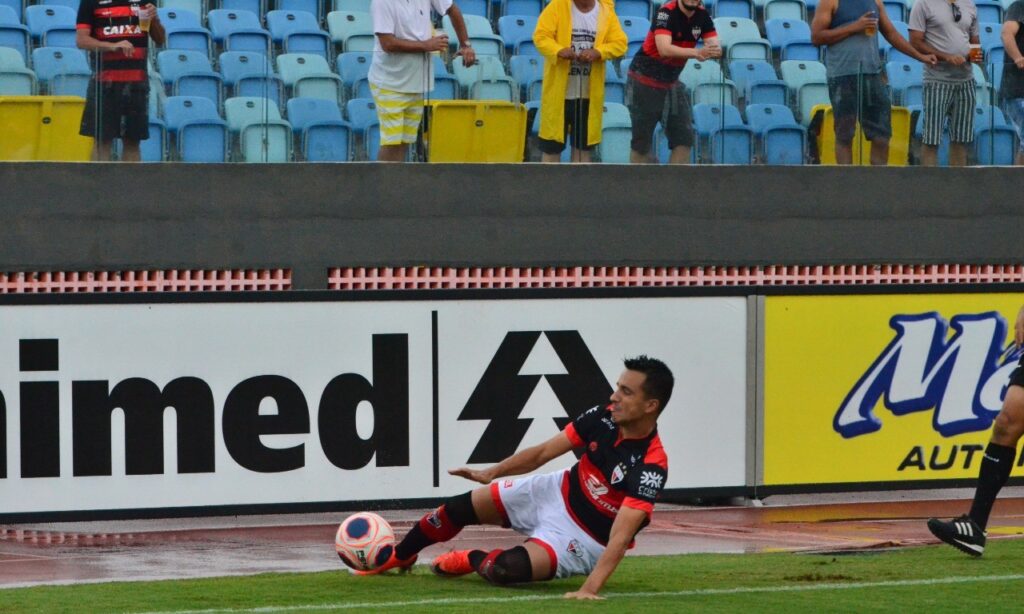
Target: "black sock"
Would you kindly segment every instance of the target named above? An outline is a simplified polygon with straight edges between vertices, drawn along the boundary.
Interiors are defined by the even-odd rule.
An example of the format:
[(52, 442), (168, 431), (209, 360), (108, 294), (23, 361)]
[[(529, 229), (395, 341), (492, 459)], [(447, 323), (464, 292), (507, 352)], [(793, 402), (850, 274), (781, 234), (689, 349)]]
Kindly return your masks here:
[(468, 555), (470, 563), (474, 568), (478, 568), (480, 564), (488, 554), (485, 550), (471, 550)]
[(987, 525), (990, 513), (998, 493), (1008, 480), (1013, 467), (1013, 463), (1016, 453), (1016, 448), (989, 443), (985, 451), (981, 465), (976, 492), (973, 504), (969, 514), (970, 518), (984, 530)]
[(418, 523), (414, 524), (411, 530), (396, 547), (395, 552), (396, 557), (402, 560), (406, 560), (432, 544), (449, 540), (457, 534), (465, 525), (478, 523), (475, 511), (472, 506), (471, 493), (467, 492), (462, 495), (453, 497), (443, 504), (436, 510), (425, 515)]

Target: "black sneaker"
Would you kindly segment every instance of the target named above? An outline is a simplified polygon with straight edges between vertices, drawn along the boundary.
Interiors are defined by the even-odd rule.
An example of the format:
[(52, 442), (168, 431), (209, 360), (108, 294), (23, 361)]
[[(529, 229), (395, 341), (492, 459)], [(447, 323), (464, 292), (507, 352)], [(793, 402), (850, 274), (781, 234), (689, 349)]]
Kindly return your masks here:
[(929, 519), (927, 526), (935, 537), (969, 555), (979, 557), (983, 554), (986, 541), (986, 534), (967, 514), (950, 521), (942, 521), (935, 518)]

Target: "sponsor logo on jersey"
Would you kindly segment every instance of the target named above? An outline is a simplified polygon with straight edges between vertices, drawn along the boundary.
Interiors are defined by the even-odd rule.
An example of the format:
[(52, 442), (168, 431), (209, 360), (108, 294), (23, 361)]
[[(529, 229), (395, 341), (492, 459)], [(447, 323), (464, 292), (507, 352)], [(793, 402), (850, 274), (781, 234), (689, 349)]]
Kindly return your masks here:
[(661, 488), (664, 476), (658, 473), (651, 471), (643, 471), (641, 474), (641, 485), (650, 487), (655, 489), (659, 489)]
[(617, 464), (612, 473), (610, 481), (611, 484), (616, 484), (620, 482), (624, 479), (625, 475), (624, 470), (622, 464)]
[(595, 451), (599, 448), (597, 442), (593, 441), (591, 441), (588, 447), (590, 451)]
[(439, 516), (439, 509), (433, 511), (427, 518), (427, 522), (434, 527), (440, 529), (442, 525), (442, 522)]
[(668, 11), (664, 10), (659, 10), (656, 16), (655, 22), (657, 27), (664, 28), (668, 27), (669, 15)]
[(691, 32), (692, 36), (695, 40), (699, 39), (702, 33), (702, 29), (700, 25), (696, 25), (691, 28)]
[(118, 36), (124, 36), (137, 34), (141, 34), (141, 28), (137, 25), (119, 25), (117, 26), (108, 26), (101, 29), (102, 34), (107, 37)]
[(615, 424), (611, 419), (607, 417), (604, 417), (600, 420), (610, 429), (608, 430), (613, 430), (617, 428)]
[(635, 455), (631, 455), (630, 458), (630, 464), (634, 466), (639, 458), (639, 456)]
[(593, 499), (597, 500), (608, 493), (608, 488), (602, 484), (600, 480), (595, 475), (589, 475), (585, 480), (585, 486)]
[(505, 480), (504, 483), (504, 488), (506, 488), (507, 489), (512, 487), (514, 481), (512, 480)]

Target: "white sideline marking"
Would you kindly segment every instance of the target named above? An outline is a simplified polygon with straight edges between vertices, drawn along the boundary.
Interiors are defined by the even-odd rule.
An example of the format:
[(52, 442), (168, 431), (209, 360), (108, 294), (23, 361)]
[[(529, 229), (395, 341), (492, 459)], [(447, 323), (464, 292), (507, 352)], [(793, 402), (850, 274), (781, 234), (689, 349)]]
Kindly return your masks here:
[[(653, 598), (768, 593), (800, 592), (870, 588), (918, 586), (1024, 580), (1024, 574), (992, 576), (958, 576), (942, 578), (885, 581), (754, 587), (741, 587), (714, 589), (697, 589), (677, 591), (658, 591), (619, 593), (608, 593), (603, 595), (609, 599), (647, 597)], [(500, 597), (485, 597), (445, 598), (385, 602), (345, 602), (331, 604), (225, 609), (182, 610), (142, 612), (138, 614), (201, 614), (234, 613), (295, 612), (331, 610), (398, 608), (403, 607), (475, 604), (498, 604), (516, 602), (550, 601), (563, 599), (562, 594), (540, 594)]]

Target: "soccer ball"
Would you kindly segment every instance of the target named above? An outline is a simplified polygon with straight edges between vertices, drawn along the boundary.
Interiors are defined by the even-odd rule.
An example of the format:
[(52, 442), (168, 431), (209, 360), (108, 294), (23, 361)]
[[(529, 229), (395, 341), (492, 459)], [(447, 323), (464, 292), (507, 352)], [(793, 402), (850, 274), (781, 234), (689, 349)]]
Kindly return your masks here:
[(336, 533), (335, 546), (336, 551), (343, 563), (352, 569), (362, 571), (372, 570), (384, 564), (392, 555), (395, 544), (393, 529), (385, 519), (375, 513), (367, 512), (359, 512), (348, 517), (342, 522)]

